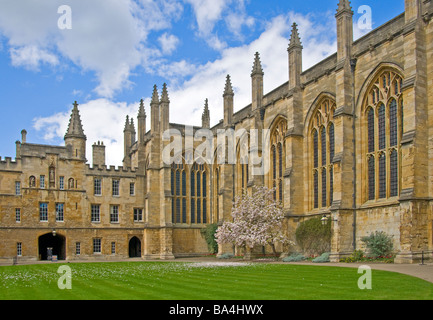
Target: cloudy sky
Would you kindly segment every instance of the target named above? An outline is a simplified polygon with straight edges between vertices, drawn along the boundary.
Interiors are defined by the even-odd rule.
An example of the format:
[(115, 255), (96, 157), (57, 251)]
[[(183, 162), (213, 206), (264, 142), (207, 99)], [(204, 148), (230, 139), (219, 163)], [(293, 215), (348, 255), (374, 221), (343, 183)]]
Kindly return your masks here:
[[(23, 128), (28, 131), (27, 142), (32, 143), (62, 145), (73, 102), (78, 101), (88, 145), (87, 158), (91, 160), (91, 144), (101, 139), (107, 146), (107, 164), (120, 165), (123, 155), (123, 130), (126, 114), (136, 118), (140, 99), (144, 99), (149, 123), (150, 115), (150, 100), (154, 83), (161, 92), (163, 82), (167, 83), (170, 99), (170, 122), (200, 125), (204, 101), (208, 98), (212, 127), (223, 118), (222, 99), (226, 74), (231, 75), (235, 93), (235, 111), (240, 110), (251, 102), (251, 83), (250, 76), (255, 52), (259, 51), (264, 71), (264, 92), (268, 92), (288, 80), (288, 65), (287, 50), (292, 23), (297, 22), (303, 46), (303, 69), (307, 69), (336, 51), (335, 12), (339, 1), (335, 0), (86, 0), (0, 0), (0, 156), (15, 156), (15, 141), (21, 138), (20, 133)], [(371, 8), (371, 28), (376, 28), (404, 11), (404, 0), (352, 0), (355, 39), (372, 30), (365, 28), (365, 5)], [(64, 5), (70, 7), (70, 13), (62, 10)]]

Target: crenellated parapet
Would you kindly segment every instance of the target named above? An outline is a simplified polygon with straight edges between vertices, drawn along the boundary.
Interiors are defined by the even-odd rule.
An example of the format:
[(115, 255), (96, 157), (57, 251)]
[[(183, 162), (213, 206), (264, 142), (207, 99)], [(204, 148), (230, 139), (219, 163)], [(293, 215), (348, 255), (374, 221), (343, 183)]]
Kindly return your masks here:
[(120, 177), (118, 176), (123, 176), (131, 178), (136, 176), (137, 174), (137, 168), (126, 167), (122, 166), (117, 166), (117, 167), (113, 165), (108, 166), (100, 165), (95, 165), (91, 166), (90, 164), (86, 164), (86, 174), (89, 175), (94, 175), (113, 176)]
[(15, 161), (10, 157), (5, 157), (3, 160), (0, 156), (0, 171), (7, 171), (16, 170), (20, 170), (22, 162), (21, 163), (21, 159), (15, 159)]

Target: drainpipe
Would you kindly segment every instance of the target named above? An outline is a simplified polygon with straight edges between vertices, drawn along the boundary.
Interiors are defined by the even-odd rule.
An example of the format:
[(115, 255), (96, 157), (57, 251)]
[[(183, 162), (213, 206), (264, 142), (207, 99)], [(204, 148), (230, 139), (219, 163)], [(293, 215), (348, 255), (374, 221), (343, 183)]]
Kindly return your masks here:
[(356, 57), (350, 60), (351, 71), (352, 73), (352, 116), (353, 122), (352, 126), (353, 134), (353, 141), (352, 139), (353, 145), (353, 202), (352, 206), (353, 212), (353, 250), (356, 251), (356, 228), (357, 218), (356, 201), (357, 187), (356, 180), (357, 176), (356, 163), (356, 124), (355, 101), (355, 72), (357, 61)]

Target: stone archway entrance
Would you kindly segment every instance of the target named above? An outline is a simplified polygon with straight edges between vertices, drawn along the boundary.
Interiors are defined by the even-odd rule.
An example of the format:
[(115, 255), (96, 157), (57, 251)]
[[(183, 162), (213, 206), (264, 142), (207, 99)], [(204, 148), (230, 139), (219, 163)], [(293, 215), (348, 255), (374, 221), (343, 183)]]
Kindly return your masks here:
[(56, 255), (58, 260), (66, 260), (66, 238), (63, 236), (58, 234), (54, 235), (52, 233), (48, 233), (43, 235), (38, 238), (38, 246), (39, 256), (40, 260), (49, 260), (51, 259), (50, 255)]
[(134, 236), (134, 237), (131, 238), (129, 242), (129, 256), (130, 258), (141, 257), (141, 240)]

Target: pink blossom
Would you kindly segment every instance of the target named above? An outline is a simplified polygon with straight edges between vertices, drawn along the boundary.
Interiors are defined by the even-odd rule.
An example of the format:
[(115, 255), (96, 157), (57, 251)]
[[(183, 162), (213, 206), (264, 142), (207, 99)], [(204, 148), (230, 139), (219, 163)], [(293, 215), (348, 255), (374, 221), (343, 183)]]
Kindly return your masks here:
[(232, 243), (240, 247), (248, 247), (252, 248), (257, 245), (269, 245), (273, 246), (277, 243), (288, 244), (290, 242), (283, 231), (283, 226), (284, 214), (281, 207), (273, 198), (274, 190), (263, 187), (254, 187), (252, 195), (244, 194), (240, 197), (236, 197), (232, 212), (233, 221), (226, 221), (218, 229), (216, 233), (216, 240), (219, 244), (226, 243)]

